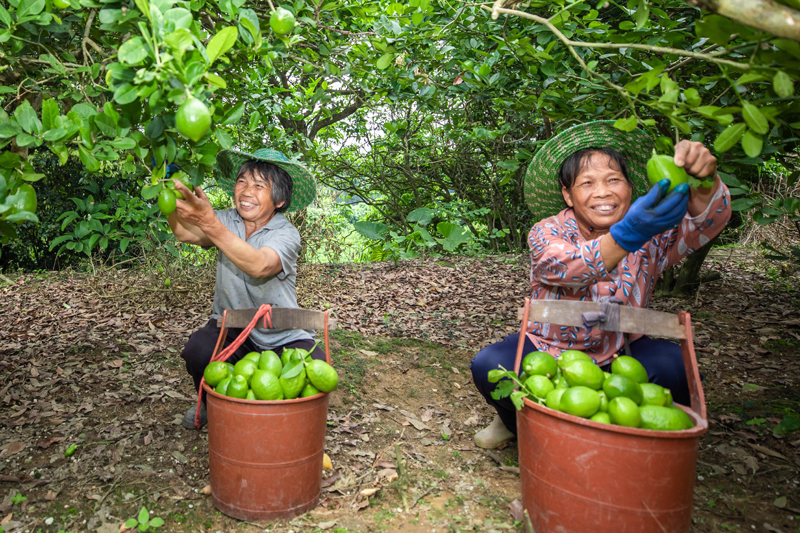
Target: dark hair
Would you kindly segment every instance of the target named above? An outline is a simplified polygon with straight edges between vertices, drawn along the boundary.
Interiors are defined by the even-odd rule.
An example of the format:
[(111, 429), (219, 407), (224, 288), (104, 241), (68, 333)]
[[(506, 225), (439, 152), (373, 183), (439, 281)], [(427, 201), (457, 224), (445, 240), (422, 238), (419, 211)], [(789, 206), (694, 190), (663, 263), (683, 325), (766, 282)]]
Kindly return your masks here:
[(609, 165), (613, 170), (617, 170), (621, 172), (629, 184), (633, 185), (628, 173), (627, 159), (615, 149), (594, 147), (588, 147), (579, 150), (573, 153), (565, 159), (560, 168), (558, 175), (559, 181), (562, 187), (569, 189), (574, 185), (576, 179), (582, 170), (588, 165), (591, 154), (600, 153), (609, 156)]
[(286, 170), (272, 163), (254, 159), (246, 162), (241, 166), (237, 175), (237, 181), (241, 176), (249, 171), (255, 176), (263, 178), (271, 187), (271, 199), (276, 206), (283, 202), (282, 207), (276, 207), (276, 212), (281, 213), (285, 211), (289, 208), (291, 201), (293, 185), (292, 179)]

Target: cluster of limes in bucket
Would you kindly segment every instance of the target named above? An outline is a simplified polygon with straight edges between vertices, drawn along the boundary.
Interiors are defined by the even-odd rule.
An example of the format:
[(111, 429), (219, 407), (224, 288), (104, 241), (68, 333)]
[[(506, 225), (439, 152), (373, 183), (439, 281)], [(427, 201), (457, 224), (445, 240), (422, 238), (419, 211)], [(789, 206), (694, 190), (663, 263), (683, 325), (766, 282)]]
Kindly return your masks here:
[[(601, 370), (586, 353), (578, 350), (565, 350), (558, 359), (545, 352), (532, 352), (523, 359), (520, 378), (521, 390), (530, 399), (557, 411), (603, 423), (635, 428), (658, 430), (682, 430), (692, 428), (694, 424), (689, 416), (674, 404), (670, 390), (649, 382), (647, 372), (640, 362), (630, 356), (617, 356), (611, 364), (611, 374)], [(501, 371), (489, 377), (500, 379), (508, 373)]]
[(204, 371), (204, 381), (218, 393), (230, 397), (239, 399), (271, 401), (310, 397), (320, 393), (332, 392), (338, 385), (338, 375), (335, 369), (324, 361), (312, 359), (306, 349), (283, 349), (281, 358), (274, 351), (250, 352), (235, 364), (219, 361), (211, 362)]

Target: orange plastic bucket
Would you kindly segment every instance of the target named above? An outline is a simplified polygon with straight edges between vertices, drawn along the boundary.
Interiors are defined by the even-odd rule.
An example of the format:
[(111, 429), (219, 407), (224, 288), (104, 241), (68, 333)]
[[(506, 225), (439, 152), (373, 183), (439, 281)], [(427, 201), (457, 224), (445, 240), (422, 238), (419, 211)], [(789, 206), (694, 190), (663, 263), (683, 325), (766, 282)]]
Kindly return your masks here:
[[(687, 532), (690, 526), (699, 439), (708, 429), (704, 400), (692, 340), (689, 313), (680, 313), (679, 321), (685, 327), (686, 337), (681, 343), (688, 378), (692, 409), (684, 408), (696, 425), (693, 429), (681, 431), (656, 431), (601, 424), (552, 410), (526, 399), (524, 408), (517, 412), (518, 444), (523, 507), (527, 510), (537, 533), (620, 533)], [(522, 325), (527, 324), (529, 304), (527, 300)], [(519, 371), (522, 347), (520, 342), (516, 366)]]
[[(218, 394), (202, 380), (202, 385), (206, 395), (209, 440), (208, 445), (212, 500), (217, 509), (231, 517), (248, 521), (290, 519), (316, 507), (320, 498), (329, 394), (322, 393), (306, 398), (278, 401), (259, 401), (236, 399)], [(220, 335), (211, 360), (226, 360), (246, 339), (259, 320), (264, 319), (264, 327), (272, 327), (270, 305), (262, 305), (249, 325), (231, 345), (220, 351), (227, 333), (226, 324), (227, 311), (223, 312)], [(328, 313), (324, 313), (324, 335), (326, 362), (331, 363), (328, 333)]]
[(229, 516), (248, 521), (261, 520), (290, 519), (316, 507), (320, 497), (329, 394), (321, 393), (308, 398), (282, 401), (253, 401), (230, 398), (214, 392), (208, 385), (203, 385), (207, 394), (209, 463), (213, 504), (217, 509)]

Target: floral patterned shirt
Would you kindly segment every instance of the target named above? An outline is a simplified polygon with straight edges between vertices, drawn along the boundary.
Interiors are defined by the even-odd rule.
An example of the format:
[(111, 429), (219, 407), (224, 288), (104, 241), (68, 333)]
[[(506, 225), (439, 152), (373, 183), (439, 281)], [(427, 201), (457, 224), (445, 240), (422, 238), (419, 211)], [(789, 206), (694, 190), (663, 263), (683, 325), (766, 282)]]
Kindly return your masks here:
[[(609, 273), (603, 263), (599, 245), (600, 239), (586, 240), (580, 231), (572, 209), (566, 209), (554, 216), (542, 220), (533, 226), (528, 237), (532, 257), (531, 276), (531, 300), (560, 299), (601, 302), (615, 295), (629, 306), (643, 308), (648, 306), (658, 277), (670, 266), (674, 265), (719, 234), (730, 219), (730, 193), (722, 181), (705, 212), (695, 217), (686, 215), (678, 227), (653, 237), (642, 248), (628, 255)], [(532, 321), (528, 325), (528, 336), (538, 350), (545, 351), (557, 357), (564, 349), (583, 350), (601, 364), (623, 349), (624, 339), (621, 333), (543, 323)], [(631, 335), (634, 340), (642, 335)]]

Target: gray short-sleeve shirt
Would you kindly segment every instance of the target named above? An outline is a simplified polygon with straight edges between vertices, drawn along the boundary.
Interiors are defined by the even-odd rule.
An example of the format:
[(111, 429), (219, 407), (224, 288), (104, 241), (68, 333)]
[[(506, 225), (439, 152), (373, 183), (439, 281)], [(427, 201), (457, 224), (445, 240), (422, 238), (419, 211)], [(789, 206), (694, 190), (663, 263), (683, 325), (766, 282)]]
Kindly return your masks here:
[[(296, 264), (301, 245), (299, 231), (281, 214), (277, 214), (263, 227), (257, 230), (247, 239), (243, 220), (235, 209), (215, 211), (216, 216), (229, 230), (255, 248), (269, 247), (277, 253), (281, 261), (283, 270), (275, 276), (267, 278), (252, 278), (240, 270), (230, 259), (220, 252), (218, 259), (212, 318), (220, 318), (224, 309), (238, 309), (257, 308), (264, 303), (277, 307), (298, 307), (296, 296)], [(250, 339), (263, 349), (273, 349), (298, 340), (314, 338), (314, 332), (303, 330), (267, 330), (256, 327), (251, 334)]]

